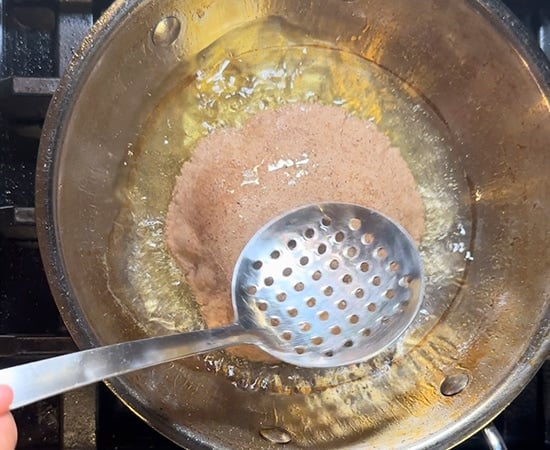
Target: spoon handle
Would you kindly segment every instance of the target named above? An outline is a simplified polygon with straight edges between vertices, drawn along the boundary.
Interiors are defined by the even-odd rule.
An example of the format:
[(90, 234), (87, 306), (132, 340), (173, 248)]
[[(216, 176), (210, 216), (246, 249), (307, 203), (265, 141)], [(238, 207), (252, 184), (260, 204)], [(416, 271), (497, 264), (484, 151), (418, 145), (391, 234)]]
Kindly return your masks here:
[(14, 399), (10, 407), (12, 410), (43, 399), (86, 385), (130, 372), (200, 353), (235, 345), (247, 343), (259, 343), (259, 337), (239, 325), (235, 324), (229, 326), (132, 341), (81, 351), (8, 368), (0, 370), (0, 383), (10, 386), (14, 392)]

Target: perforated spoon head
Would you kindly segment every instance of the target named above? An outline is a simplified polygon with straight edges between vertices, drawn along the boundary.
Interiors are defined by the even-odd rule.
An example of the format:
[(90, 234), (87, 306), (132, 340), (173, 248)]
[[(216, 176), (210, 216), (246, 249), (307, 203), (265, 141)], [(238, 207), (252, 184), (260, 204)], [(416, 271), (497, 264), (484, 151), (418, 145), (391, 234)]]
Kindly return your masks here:
[(274, 219), (258, 231), (243, 249), (235, 267), (232, 284), (233, 305), (240, 324), (247, 329), (257, 330), (262, 339), (261, 348), (282, 361), (304, 367), (332, 367), (351, 364), (369, 359), (395, 342), (413, 321), (420, 307), (424, 288), (423, 273), (420, 256), (413, 240), (402, 227), (380, 213), (358, 205), (343, 203), (324, 203), (301, 207)]

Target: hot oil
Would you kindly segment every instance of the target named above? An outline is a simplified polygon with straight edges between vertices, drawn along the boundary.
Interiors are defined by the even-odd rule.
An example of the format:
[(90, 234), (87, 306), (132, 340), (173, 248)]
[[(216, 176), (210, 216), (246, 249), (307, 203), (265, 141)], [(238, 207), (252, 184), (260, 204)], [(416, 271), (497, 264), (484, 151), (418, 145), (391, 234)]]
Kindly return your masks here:
[[(127, 153), (131, 173), (120, 195), (125, 206), (113, 230), (111, 250), (108, 260), (112, 291), (124, 308), (149, 335), (197, 329), (205, 327), (192, 293), (167, 249), (164, 237), (165, 218), (176, 178), (183, 162), (189, 159), (197, 142), (213, 130), (222, 127), (238, 127), (257, 112), (295, 102), (306, 102), (339, 106), (355, 116), (375, 123), (401, 151), (415, 178), (426, 208), (426, 228), (420, 246), (427, 282), (424, 305), (417, 320), (395, 346), (371, 362), (352, 367), (318, 371), (246, 361), (225, 352), (219, 352), (193, 359), (192, 366), (227, 378), (238, 388), (249, 391), (268, 391), (286, 394), (320, 392), (339, 385), (339, 396), (347, 382), (383, 374), (401, 353), (422, 339), (449, 305), (460, 288), (468, 260), (474, 257), (470, 244), (472, 230), (469, 206), (471, 196), (445, 124), (414, 89), (376, 64), (356, 55), (337, 49), (337, 43), (322, 43), (304, 38), (297, 30), (273, 19), (251, 24), (227, 34), (195, 57), (186, 76), (173, 81), (173, 89), (159, 103), (143, 128), (140, 142)], [(365, 160), (367, 168), (369, 149), (365, 147)], [(381, 180), (382, 183), (399, 183), (399, 180)]]

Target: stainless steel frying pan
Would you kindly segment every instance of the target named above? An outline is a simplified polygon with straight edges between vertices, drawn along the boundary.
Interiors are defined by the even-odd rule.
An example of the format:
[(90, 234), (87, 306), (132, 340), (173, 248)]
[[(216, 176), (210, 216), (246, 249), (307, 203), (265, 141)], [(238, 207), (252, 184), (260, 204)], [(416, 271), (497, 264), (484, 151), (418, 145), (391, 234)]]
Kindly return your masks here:
[[(188, 156), (157, 158), (154, 170), (143, 170), (142, 136), (154, 120), (159, 106), (176, 87), (192, 81), (195, 56), (226, 35), (261, 20), (276, 20), (292, 29), (293, 45), (320, 45), (370, 62), (386, 72), (431, 112), (453, 151), (445, 156), (464, 189), (456, 191), (456, 202), (468, 226), (449, 223), (432, 249), (420, 248), (426, 264), (441, 258), (457, 258), (461, 268), (455, 275), (436, 280), (427, 269), (426, 304), (410, 330), (395, 347), (366, 363), (338, 369), (317, 370), (248, 362), (222, 353), (148, 369), (109, 381), (111, 389), (149, 424), (178, 444), (191, 448), (276, 448), (284, 441), (287, 448), (437, 448), (453, 446), (491, 421), (522, 389), (547, 357), (550, 310), (550, 102), (550, 71), (540, 52), (534, 49), (521, 26), (500, 3), (492, 0), (425, 1), (345, 0), (222, 0), (118, 0), (93, 28), (71, 62), (50, 107), (41, 142), (37, 179), (37, 219), (42, 256), (59, 309), (73, 337), (82, 348), (185, 330), (187, 319), (201, 321), (179, 305), (158, 304), (146, 309), (151, 291), (160, 297), (178, 294), (184, 303), (190, 297), (184, 286), (160, 284), (156, 273), (148, 274), (149, 286), (136, 282), (128, 265), (134, 254), (130, 244), (137, 228), (127, 211), (126, 185), (137, 179), (158, 179), (158, 189), (151, 189), (149, 218), (162, 234), (162, 222), (180, 163)], [(435, 175), (415, 163), (415, 153), (409, 150), (408, 156), (419, 184)], [(268, 48), (270, 43), (261, 37), (243, 42), (242, 54)], [(398, 140), (397, 130), (381, 125), (391, 139)], [(405, 153), (408, 144), (396, 142)], [(171, 276), (178, 278), (177, 266)]]

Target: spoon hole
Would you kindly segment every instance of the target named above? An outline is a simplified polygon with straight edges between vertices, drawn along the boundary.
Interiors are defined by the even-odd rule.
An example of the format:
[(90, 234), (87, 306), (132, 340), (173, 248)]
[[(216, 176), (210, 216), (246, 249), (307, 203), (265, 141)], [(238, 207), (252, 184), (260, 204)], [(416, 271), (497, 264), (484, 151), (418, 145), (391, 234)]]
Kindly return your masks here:
[(333, 294), (334, 290), (331, 286), (328, 286), (324, 288), (323, 292), (325, 295), (325, 296), (329, 297)]
[(398, 314), (402, 314), (406, 309), (409, 303), (407, 302), (399, 302), (401, 303), (397, 303), (393, 308), (393, 311)]
[(411, 280), (409, 276), (410, 275), (405, 275), (400, 279), (398, 284), (403, 287), (409, 287), (409, 285)]
[(357, 218), (352, 218), (349, 222), (349, 227), (352, 231), (356, 231), (360, 229), (361, 225), (361, 220)]
[(369, 264), (366, 262), (362, 262), (359, 266), (360, 271), (364, 273), (368, 272), (369, 268)]
[(326, 227), (330, 226), (330, 225), (332, 222), (331, 218), (327, 216), (324, 216), (321, 221), (321, 224)]
[(316, 336), (311, 339), (312, 344), (317, 345), (321, 345), (323, 342), (323, 338), (318, 336)]
[(365, 233), (361, 238), (361, 242), (365, 245), (369, 245), (373, 243), (374, 239), (374, 236), (370, 233)]

